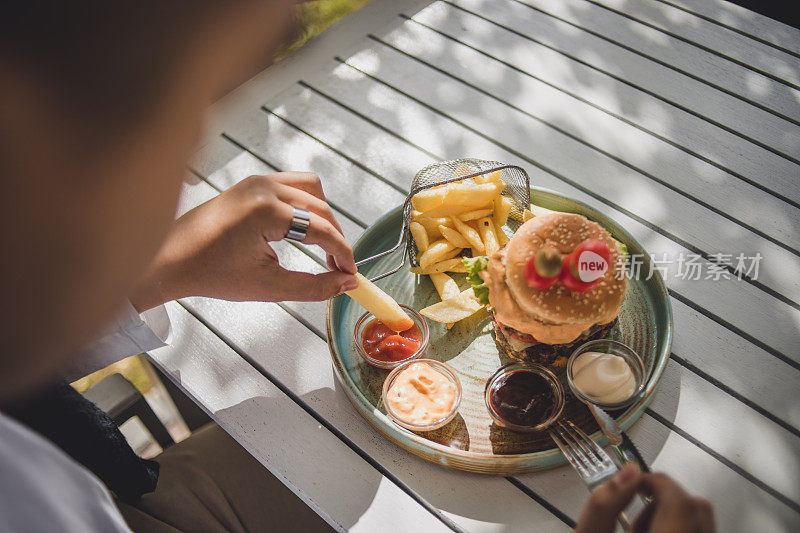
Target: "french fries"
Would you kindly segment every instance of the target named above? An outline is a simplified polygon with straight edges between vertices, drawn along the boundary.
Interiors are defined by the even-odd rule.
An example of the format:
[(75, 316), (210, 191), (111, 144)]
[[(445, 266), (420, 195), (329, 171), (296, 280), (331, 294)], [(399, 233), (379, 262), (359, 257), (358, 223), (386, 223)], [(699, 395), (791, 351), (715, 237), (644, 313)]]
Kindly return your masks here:
[(426, 251), (429, 247), (430, 243), (427, 231), (425, 229), (419, 222), (411, 222), (409, 229), (412, 235), (418, 250), (418, 253), (422, 253)]
[[(523, 222), (527, 222), (529, 220), (534, 217), (534, 215), (532, 211), (528, 209), (525, 209), (523, 213)], [(533, 207), (532, 204), (531, 207)]]
[(447, 186), (443, 187), (426, 189), (415, 194), (412, 198), (412, 207), (416, 210), (422, 212), (429, 211), (443, 205), (444, 199), (447, 192)]
[(498, 224), (495, 221), (495, 228), (500, 246), (502, 246), (506, 244), (511, 240)]
[(417, 223), (423, 226), (429, 236), (435, 236), (439, 235), (438, 230), (438, 225), (450, 225), (449, 217), (429, 217), (418, 211), (412, 211), (412, 221)]
[(462, 221), (466, 222), (477, 219), (492, 215), (494, 211), (493, 209), (479, 209), (481, 210), (470, 211), (457, 216)]
[(557, 211), (555, 211), (542, 207), (531, 204), (530, 209), (533, 215), (536, 216), (541, 216), (547, 214), (555, 213)]
[[(444, 323), (449, 329), (456, 322), (470, 316), (484, 307), (476, 299), (472, 289), (459, 292), (457, 282), (446, 273), (453, 272), (467, 272), (461, 257), (463, 250), (469, 249), (468, 256), (492, 255), (509, 240), (502, 228), (506, 223), (512, 208), (512, 201), (501, 194), (506, 186), (501, 170), (420, 191), (412, 197), (412, 221), (409, 228), (417, 246), (419, 265), (410, 269), (413, 274), (430, 275), (441, 301), (422, 310), (422, 314), (432, 320)], [(469, 165), (461, 165), (454, 171), (454, 177), (462, 177), (474, 173)]]
[(512, 203), (510, 199), (506, 197), (501, 196), (494, 200), (493, 215), (494, 222), (497, 227), (505, 226), (512, 208)]
[(432, 305), (421, 310), (420, 314), (436, 322), (449, 323), (454, 323), (470, 316), (484, 307), (477, 299), (472, 288), (469, 288), (456, 296)]
[(426, 267), (448, 258), (446, 257), (447, 253), (455, 249), (454, 246), (445, 240), (440, 240), (431, 244), (423, 253), (419, 255), (419, 262), (421, 267)]
[(470, 244), (474, 251), (477, 251), (479, 256), (485, 254), (485, 247), (481, 239), (478, 231), (474, 228), (463, 222), (458, 217), (451, 217), (452, 224)]
[(411, 267), (410, 271), (415, 274), (426, 275), (430, 275), (436, 273), (452, 272), (461, 265), (463, 266), (461, 258), (453, 258), (444, 260), (426, 267)]
[(498, 196), (504, 187), (504, 184), (496, 183), (475, 184), (465, 183), (450, 183), (446, 194), (443, 198), (443, 205), (454, 206), (458, 206), (476, 209), (491, 204), (495, 197)]
[(487, 174), (483, 174), (475, 177), (474, 180), (475, 182), (480, 184), (489, 183), (498, 183), (502, 181), (501, 176), (503, 172), (498, 170)]
[(498, 250), (500, 246), (493, 221), (487, 217), (478, 220), (478, 229), (485, 248), (485, 253), (488, 257), (492, 255)]
[(441, 224), (438, 228), (444, 238), (454, 246), (461, 248), (465, 248), (470, 247), (470, 243), (465, 239), (461, 233), (449, 227), (442, 225)]
[(407, 330), (414, 325), (413, 321), (392, 297), (387, 294), (361, 274), (357, 272), (356, 276), (360, 284), (355, 289), (345, 292), (352, 298), (384, 324), (391, 329), (398, 332)]
[(436, 288), (441, 300), (446, 300), (454, 297), (461, 293), (457, 284), (451, 277), (444, 273), (435, 273), (430, 275), (430, 277)]

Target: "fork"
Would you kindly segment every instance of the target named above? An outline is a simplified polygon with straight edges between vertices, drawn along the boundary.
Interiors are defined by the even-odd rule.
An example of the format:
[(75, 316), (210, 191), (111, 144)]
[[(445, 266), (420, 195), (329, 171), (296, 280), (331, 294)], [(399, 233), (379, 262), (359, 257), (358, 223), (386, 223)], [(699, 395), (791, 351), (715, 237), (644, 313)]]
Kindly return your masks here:
[[(602, 484), (615, 475), (619, 468), (612, 460), (610, 456), (579, 428), (568, 420), (561, 420), (551, 427), (549, 431), (551, 437), (577, 472), (590, 491)], [(632, 527), (625, 513), (621, 512), (617, 518), (625, 533), (632, 531)]]

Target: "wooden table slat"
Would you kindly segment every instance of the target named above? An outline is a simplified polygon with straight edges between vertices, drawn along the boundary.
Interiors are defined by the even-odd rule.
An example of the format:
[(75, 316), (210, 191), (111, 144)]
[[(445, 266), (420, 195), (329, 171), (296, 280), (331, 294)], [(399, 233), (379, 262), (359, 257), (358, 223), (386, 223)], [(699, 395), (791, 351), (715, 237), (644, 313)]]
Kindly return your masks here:
[(562, 2), (551, 0), (518, 0), (525, 4), (593, 33), (618, 45), (678, 71), (678, 79), (685, 75), (712, 86), (742, 100), (783, 117), (797, 122), (800, 117), (800, 110), (797, 105), (800, 74), (797, 70), (800, 61), (792, 56), (786, 56), (783, 69), (787, 74), (785, 80), (750, 66), (717, 54), (724, 53), (726, 43), (712, 43), (708, 49), (675, 37), (585, 0), (570, 0)]
[[(674, 189), (688, 198), (735, 220), (766, 238), (796, 250), (800, 249), (800, 236), (795, 229), (800, 223), (800, 211), (790, 204), (676, 147), (642, 131), (634, 126), (532, 78), (521, 76), (500, 62), (488, 61), (478, 52), (452, 42), (424, 26), (411, 23), (379, 36), (382, 41), (436, 68), (443, 69), (451, 75), (483, 92), (482, 98), (494, 98), (508, 106), (508, 115), (514, 115), (512, 109), (525, 113), (584, 142), (598, 152), (631, 167), (627, 172), (634, 172)], [(775, 217), (764, 217), (750, 208), (755, 203), (774, 213)], [(393, 57), (389, 52), (379, 58)], [(506, 83), (513, 78), (515, 83)]]
[(650, 25), (670, 34), (739, 62), (748, 67), (795, 84), (800, 83), (800, 75), (796, 67), (799, 58), (782, 50), (746, 36), (675, 7), (655, 0), (645, 0), (633, 3), (620, 0), (591, 0), (592, 2), (614, 10), (622, 15), (631, 17), (642, 23)]
[(800, 56), (800, 30), (766, 16), (749, 10), (743, 7), (724, 0), (657, 0), (665, 4), (673, 6), (702, 17), (711, 22), (738, 32), (743, 35), (748, 37)]
[(775, 194), (792, 200), (795, 206), (800, 205), (800, 192), (797, 185), (798, 165), (773, 153), (762, 150), (740, 137), (721, 129), (691, 113), (683, 111), (647, 94), (620, 83), (586, 66), (570, 61), (561, 54), (509, 32), (493, 32), (479, 31), (486, 23), (466, 13), (451, 9), (446, 16), (436, 16), (429, 10), (410, 19), (442, 33), (452, 39), (481, 51), (486, 57), (504, 64), (525, 76), (546, 84), (631, 125), (727, 172)]
[[(779, 153), (788, 159), (796, 159), (800, 143), (800, 133), (795, 125), (756, 107), (743, 105), (741, 101), (687, 77), (676, 76), (673, 71), (585, 32), (581, 33), (572, 26), (517, 3), (504, 4), (483, 0), (460, 0), (458, 5), (491, 21), (548, 45), (583, 62), (623, 83), (629, 84), (682, 108), (697, 114), (707, 120), (766, 149)], [(735, 114), (729, 111), (736, 108)]]

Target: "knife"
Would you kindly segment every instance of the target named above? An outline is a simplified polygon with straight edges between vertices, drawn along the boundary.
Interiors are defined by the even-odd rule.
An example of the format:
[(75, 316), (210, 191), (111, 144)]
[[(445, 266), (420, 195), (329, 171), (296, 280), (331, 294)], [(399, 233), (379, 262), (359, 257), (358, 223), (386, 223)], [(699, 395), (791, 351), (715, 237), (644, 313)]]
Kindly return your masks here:
[(650, 471), (645, 461), (631, 440), (620, 428), (616, 421), (606, 412), (601, 408), (593, 404), (586, 402), (590, 410), (594, 416), (601, 430), (607, 436), (610, 445), (621, 465), (627, 462), (632, 462), (637, 464), (642, 472), (646, 473)]

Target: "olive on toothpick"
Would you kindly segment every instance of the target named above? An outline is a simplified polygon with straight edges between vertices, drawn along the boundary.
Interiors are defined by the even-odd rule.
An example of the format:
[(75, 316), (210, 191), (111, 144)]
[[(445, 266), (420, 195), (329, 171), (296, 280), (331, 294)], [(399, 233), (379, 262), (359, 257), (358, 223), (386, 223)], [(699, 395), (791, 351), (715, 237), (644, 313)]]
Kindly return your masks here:
[(546, 245), (538, 250), (536, 254), (527, 262), (524, 274), (527, 282), (530, 286), (539, 289), (545, 289), (554, 285), (560, 279), (563, 266), (563, 259), (559, 250), (554, 245)]

